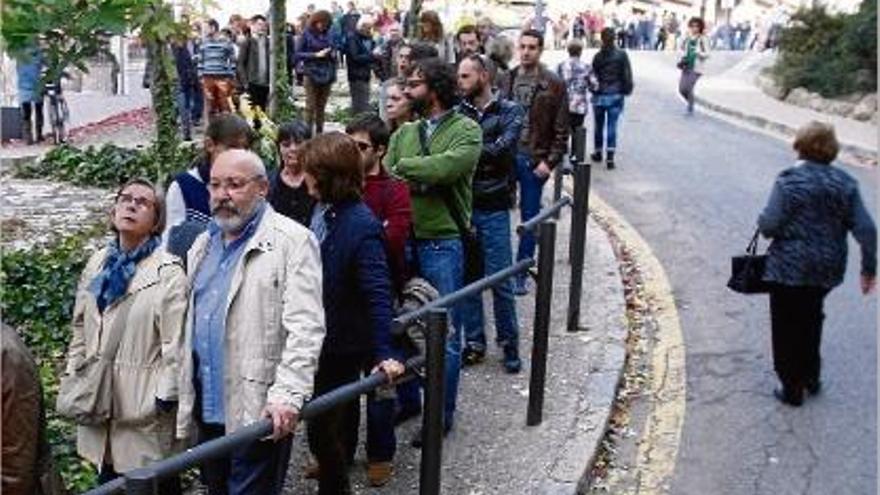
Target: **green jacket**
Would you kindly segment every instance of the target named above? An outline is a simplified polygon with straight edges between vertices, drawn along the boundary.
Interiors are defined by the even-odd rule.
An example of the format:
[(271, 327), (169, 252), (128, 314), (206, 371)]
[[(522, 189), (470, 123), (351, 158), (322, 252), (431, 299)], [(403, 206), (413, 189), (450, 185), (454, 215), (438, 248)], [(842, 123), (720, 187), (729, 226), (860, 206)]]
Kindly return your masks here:
[(419, 135), (419, 125), (425, 125), (423, 120), (405, 124), (392, 135), (384, 163), (391, 172), (407, 181), (411, 189), (414, 232), (417, 239), (444, 239), (458, 237), (460, 233), (444, 201), (442, 190), (451, 186), (453, 201), (469, 225), (472, 208), (472, 178), (482, 150), (482, 131), (478, 124), (465, 116), (452, 112), (442, 120), (427, 142), (430, 156), (422, 156)]

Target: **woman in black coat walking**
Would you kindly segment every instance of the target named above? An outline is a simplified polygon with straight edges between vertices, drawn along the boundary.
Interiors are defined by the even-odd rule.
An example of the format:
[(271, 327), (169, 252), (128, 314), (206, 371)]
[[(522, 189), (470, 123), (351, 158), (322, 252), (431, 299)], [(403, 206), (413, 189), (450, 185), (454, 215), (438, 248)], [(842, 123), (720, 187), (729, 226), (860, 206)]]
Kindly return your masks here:
[(845, 274), (847, 254), (847, 233), (851, 231), (861, 248), (861, 289), (864, 295), (870, 293), (875, 286), (877, 233), (875, 226), (862, 201), (856, 180), (839, 168), (830, 165), (838, 154), (839, 146), (832, 126), (812, 121), (798, 131), (794, 143), (800, 161), (796, 166), (783, 171), (777, 178), (768, 203), (758, 220), (759, 229), (764, 236), (772, 239), (767, 258), (764, 281), (770, 284), (770, 303), (774, 368), (783, 386), (773, 394), (787, 405), (798, 406), (802, 404), (805, 390), (812, 395), (820, 392), (820, 353), (824, 299), (831, 290), (842, 283)]

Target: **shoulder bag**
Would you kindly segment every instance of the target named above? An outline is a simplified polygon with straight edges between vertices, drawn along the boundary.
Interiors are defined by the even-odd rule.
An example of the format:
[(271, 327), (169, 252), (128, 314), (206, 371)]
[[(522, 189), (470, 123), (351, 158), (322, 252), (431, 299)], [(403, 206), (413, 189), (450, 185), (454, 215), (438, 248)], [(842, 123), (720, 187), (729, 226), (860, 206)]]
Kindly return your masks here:
[(134, 298), (128, 297), (121, 304), (113, 325), (106, 337), (108, 341), (105, 350), (83, 360), (74, 371), (61, 377), (55, 410), (62, 416), (82, 425), (101, 425), (109, 421), (112, 415), (112, 381), (113, 365), (124, 331), (126, 323)]
[[(465, 286), (483, 277), (485, 273), (482, 244), (476, 229), (464, 219), (464, 212), (460, 211), (455, 201), (452, 187), (443, 187), (440, 193), (447, 208), (459, 232), (464, 254), (463, 277)], [(420, 146), (422, 156), (430, 155), (427, 140), (426, 129), (423, 123), (418, 126)]]
[(753, 237), (746, 250), (746, 254), (732, 257), (731, 264), (731, 276), (727, 284), (728, 288), (736, 292), (744, 294), (757, 294), (769, 292), (769, 284), (763, 281), (767, 256), (766, 254), (760, 255), (757, 254), (757, 246), (760, 233), (756, 230)]

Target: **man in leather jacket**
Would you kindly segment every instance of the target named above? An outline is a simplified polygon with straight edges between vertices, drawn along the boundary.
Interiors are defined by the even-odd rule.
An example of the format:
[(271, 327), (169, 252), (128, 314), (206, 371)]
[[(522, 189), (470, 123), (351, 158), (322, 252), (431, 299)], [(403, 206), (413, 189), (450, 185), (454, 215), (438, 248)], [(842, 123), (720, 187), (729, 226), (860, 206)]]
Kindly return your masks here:
[[(483, 147), (473, 180), (473, 205), (472, 222), (481, 240), (486, 275), (505, 269), (512, 264), (512, 255), (509, 210), (515, 195), (514, 170), (517, 143), (520, 137), (524, 113), (522, 106), (512, 101), (498, 98), (492, 90), (490, 59), (482, 55), (470, 54), (463, 58), (458, 67), (458, 85), (463, 99), (458, 110), (479, 123), (483, 134)], [(512, 373), (520, 372), (521, 366), (518, 351), (518, 329), (512, 281), (509, 279), (492, 288), (497, 343), (503, 350), (505, 370)], [(477, 364), (484, 358), (486, 351), (482, 297), (478, 293), (463, 302), (465, 347), (462, 358), (465, 365)]]
[[(525, 222), (540, 212), (543, 187), (555, 167), (561, 164), (567, 150), (569, 133), (568, 100), (566, 85), (559, 77), (540, 63), (543, 47), (543, 35), (536, 30), (525, 30), (518, 39), (520, 65), (510, 71), (505, 82), (499, 84), (502, 98), (512, 100), (522, 105), (525, 111), (516, 160), (516, 171), (520, 189), (521, 220)], [(536, 241), (533, 233), (526, 233), (521, 237), (516, 260), (530, 259), (534, 256)], [(514, 292), (518, 295), (526, 295), (526, 275), (518, 275), (515, 280)]]

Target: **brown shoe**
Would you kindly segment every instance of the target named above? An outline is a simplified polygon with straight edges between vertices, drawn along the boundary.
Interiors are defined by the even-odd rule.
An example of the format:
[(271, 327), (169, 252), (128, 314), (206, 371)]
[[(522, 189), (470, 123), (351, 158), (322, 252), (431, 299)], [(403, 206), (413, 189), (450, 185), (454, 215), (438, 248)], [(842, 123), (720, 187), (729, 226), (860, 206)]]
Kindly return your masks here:
[(316, 462), (311, 462), (304, 467), (303, 471), (303, 475), (305, 479), (318, 479), (320, 474), (320, 465)]
[(371, 487), (380, 487), (385, 485), (391, 480), (393, 473), (393, 462), (369, 462), (367, 469), (367, 478)]

